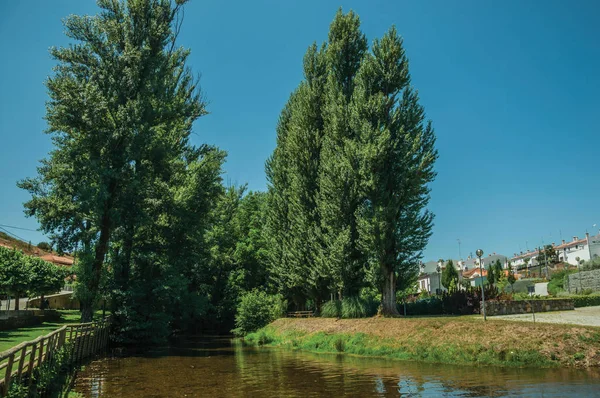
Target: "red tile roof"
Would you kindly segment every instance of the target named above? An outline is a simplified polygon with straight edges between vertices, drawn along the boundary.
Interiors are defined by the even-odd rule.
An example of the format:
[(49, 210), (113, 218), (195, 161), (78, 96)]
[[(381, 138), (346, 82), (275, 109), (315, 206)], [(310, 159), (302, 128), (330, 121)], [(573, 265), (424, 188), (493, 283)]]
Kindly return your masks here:
[(42, 259), (49, 262), (53, 263), (57, 265), (72, 266), (75, 260), (71, 257), (62, 256), (58, 256), (50, 254), (46, 254), (46, 255), (39, 257)]

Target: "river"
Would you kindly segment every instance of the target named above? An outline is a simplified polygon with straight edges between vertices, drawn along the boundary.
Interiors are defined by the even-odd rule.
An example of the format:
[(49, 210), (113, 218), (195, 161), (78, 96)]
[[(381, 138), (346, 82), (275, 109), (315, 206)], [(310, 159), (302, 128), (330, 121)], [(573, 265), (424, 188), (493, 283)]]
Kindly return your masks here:
[(73, 390), (87, 397), (281, 397), (348, 396), (357, 397), (380, 396), (434, 397), (485, 396), (573, 397), (600, 396), (600, 374), (596, 371), (565, 369), (512, 369), (488, 367), (444, 365), (336, 355), (316, 354), (267, 348), (245, 347), (226, 338), (196, 338), (175, 346), (110, 356), (91, 362), (77, 377)]

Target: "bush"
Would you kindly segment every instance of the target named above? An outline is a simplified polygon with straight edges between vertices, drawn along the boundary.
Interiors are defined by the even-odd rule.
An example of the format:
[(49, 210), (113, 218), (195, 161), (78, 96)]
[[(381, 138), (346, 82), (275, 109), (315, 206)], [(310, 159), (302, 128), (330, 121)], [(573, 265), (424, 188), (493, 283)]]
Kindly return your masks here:
[(286, 303), (280, 295), (270, 295), (262, 291), (256, 289), (242, 294), (240, 302), (237, 308), (237, 313), (235, 317), (235, 322), (236, 328), (232, 331), (235, 335), (244, 336), (249, 333), (260, 329), (284, 314)]
[(591, 270), (600, 269), (600, 257), (595, 257), (597, 258), (594, 258), (583, 263), (582, 270), (586, 271)]
[(322, 305), (321, 313), (321, 317), (330, 318), (340, 318), (342, 314), (342, 305), (341, 301), (337, 300), (329, 301)]
[(574, 300), (574, 305), (576, 308), (592, 306), (599, 306), (600, 304), (600, 295), (596, 294), (596, 295), (573, 296), (569, 297)]
[[(423, 299), (419, 299), (413, 302), (406, 303), (406, 311), (407, 315), (439, 315), (444, 313), (443, 308), (443, 303), (441, 299), (437, 297), (431, 297)], [(402, 305), (400, 305), (399, 312), (403, 313)]]
[(37, 246), (38, 248), (51, 253), (52, 249), (51, 245), (47, 242), (39, 242)]
[(321, 312), (321, 317), (328, 318), (346, 318), (344, 319), (370, 317), (376, 314), (378, 306), (378, 302), (374, 299), (370, 297), (348, 297), (341, 300), (335, 300), (326, 302), (322, 307)]
[(548, 292), (555, 296), (562, 291), (564, 291), (564, 287), (566, 279), (567, 279), (569, 274), (573, 273), (575, 271), (565, 269), (564, 270), (557, 271), (552, 274), (551, 279), (548, 284)]
[(369, 317), (375, 315), (377, 308), (377, 304), (373, 300), (369, 300), (358, 297), (349, 297), (342, 300), (341, 313), (341, 318), (360, 318)]

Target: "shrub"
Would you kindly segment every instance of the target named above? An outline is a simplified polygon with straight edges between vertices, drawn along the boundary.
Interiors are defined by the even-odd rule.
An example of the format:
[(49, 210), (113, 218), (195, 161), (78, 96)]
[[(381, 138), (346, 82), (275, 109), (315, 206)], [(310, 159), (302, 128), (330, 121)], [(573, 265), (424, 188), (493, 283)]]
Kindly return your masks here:
[(596, 295), (574, 296), (569, 297), (574, 300), (574, 305), (576, 308), (592, 306), (596, 306), (600, 305), (600, 295), (596, 294)]
[(342, 314), (342, 305), (341, 301), (337, 300), (332, 300), (334, 301), (329, 301), (324, 304), (323, 305), (321, 311), (321, 317), (330, 318), (340, 318)]
[(563, 270), (557, 271), (552, 274), (551, 279), (548, 284), (548, 292), (555, 296), (562, 291), (564, 291), (564, 287), (566, 279), (567, 279), (569, 274), (573, 273), (575, 271), (565, 269)]
[(600, 257), (595, 257), (597, 258), (594, 258), (583, 263), (582, 270), (586, 271), (591, 270), (600, 269)]
[(360, 318), (369, 317), (375, 315), (377, 308), (377, 304), (375, 301), (361, 298), (359, 297), (349, 297), (342, 300), (341, 313), (341, 318)]
[(235, 323), (236, 327), (232, 332), (237, 335), (242, 336), (259, 329), (265, 326), (276, 319), (282, 316), (286, 306), (285, 302), (280, 295), (270, 295), (263, 291), (255, 289), (242, 295), (240, 302), (237, 308), (237, 313), (235, 317)]
[[(441, 298), (435, 297), (431, 297), (423, 299), (419, 299), (414, 302), (406, 303), (406, 311), (407, 315), (439, 315), (444, 313), (443, 306), (443, 302)], [(400, 313), (404, 312), (400, 305), (399, 311)]]
[(52, 249), (51, 245), (47, 242), (39, 242), (37, 246), (38, 248), (51, 253)]
[(342, 337), (338, 336), (335, 340), (334, 344), (337, 351), (339, 352), (343, 352), (345, 348), (345, 346), (344, 341)]

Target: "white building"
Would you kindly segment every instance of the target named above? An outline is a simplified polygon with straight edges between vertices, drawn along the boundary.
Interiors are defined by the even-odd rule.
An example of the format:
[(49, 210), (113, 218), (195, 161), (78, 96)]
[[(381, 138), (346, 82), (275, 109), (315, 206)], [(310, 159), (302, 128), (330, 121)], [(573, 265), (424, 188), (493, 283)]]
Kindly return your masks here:
[[(445, 291), (447, 290), (441, 283), (441, 275), (443, 271), (448, 263), (445, 259), (439, 273), (437, 272), (438, 265), (438, 261), (430, 261), (423, 264), (423, 268), (420, 271), (419, 277), (417, 281), (417, 287), (419, 293), (426, 291), (431, 294), (436, 294), (437, 290)], [(460, 260), (452, 260), (453, 264), (457, 271), (459, 276), (459, 281), (461, 278), (461, 270), (463, 269), (464, 261)]]
[[(585, 238), (581, 239), (575, 235), (570, 243), (563, 240), (561, 244), (557, 245), (551, 243), (557, 255), (558, 261), (567, 263), (573, 265), (577, 265), (577, 257), (581, 261), (587, 261), (593, 258), (600, 256), (600, 234), (591, 237), (587, 232)], [(527, 262), (530, 267), (537, 265), (537, 258), (539, 254), (539, 250), (529, 251), (516, 254), (510, 261), (511, 265), (516, 269), (522, 269), (527, 267)]]
[(554, 246), (559, 261), (568, 263), (572, 265), (577, 265), (577, 258), (586, 261), (600, 256), (600, 234), (591, 237), (587, 232), (584, 239), (579, 239), (576, 235), (571, 242), (566, 242), (563, 240), (561, 244), (557, 246)]

